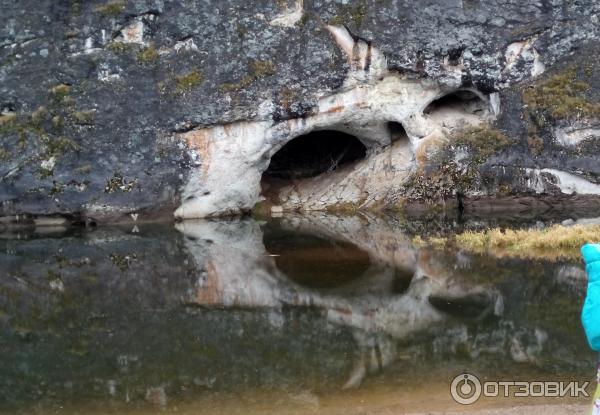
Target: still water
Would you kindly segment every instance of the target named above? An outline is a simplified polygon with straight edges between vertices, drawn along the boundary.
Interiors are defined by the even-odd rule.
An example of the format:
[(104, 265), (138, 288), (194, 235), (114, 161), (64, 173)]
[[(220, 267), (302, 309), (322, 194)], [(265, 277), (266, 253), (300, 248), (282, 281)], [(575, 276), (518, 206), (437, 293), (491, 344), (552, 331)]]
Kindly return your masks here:
[[(592, 380), (596, 357), (588, 350), (578, 317), (587, 285), (582, 263), (513, 260), (471, 255), (464, 252), (413, 247), (411, 241), (415, 233), (459, 230), (463, 225), (454, 223), (408, 222), (389, 217), (316, 214), (259, 221), (252, 219), (186, 222), (173, 225), (140, 225), (136, 227), (69, 230), (48, 228), (0, 233), (0, 412), (5, 413), (299, 413), (369, 413), (388, 408), (395, 413), (462, 409), (450, 398), (449, 385), (453, 377), (468, 370), (484, 379)], [(506, 400), (477, 405), (514, 405)]]

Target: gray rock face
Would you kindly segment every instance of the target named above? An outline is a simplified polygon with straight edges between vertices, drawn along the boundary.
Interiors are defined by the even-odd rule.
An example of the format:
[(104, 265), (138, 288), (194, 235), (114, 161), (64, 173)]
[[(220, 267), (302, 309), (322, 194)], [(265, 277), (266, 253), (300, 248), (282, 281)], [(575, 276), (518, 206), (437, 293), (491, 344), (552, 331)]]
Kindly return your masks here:
[[(187, 211), (203, 216), (247, 210), (260, 200), (260, 178), (273, 154), (295, 136), (317, 129), (338, 129), (351, 118), (365, 116), (360, 108), (347, 110), (333, 125), (310, 124), (323, 114), (321, 100), (360, 88), (378, 89), (381, 76), (419, 84), (419, 90), (432, 91), (435, 98), (460, 90), (475, 90), (485, 101), (496, 129), (509, 139), (508, 145), (482, 156), (471, 146), (427, 146), (432, 131), (421, 132), (429, 118), (420, 119), (427, 102), (416, 99), (415, 111), (396, 118), (393, 114), (366, 120), (362, 137), (353, 124), (346, 128), (365, 143), (370, 123), (400, 122), (410, 139), (409, 164), (390, 191), (367, 192), (372, 204), (397, 205), (401, 200), (496, 197), (565, 194), (598, 194), (598, 102), (600, 78), (596, 66), (600, 6), (594, 1), (512, 1), (436, 0), (416, 2), (393, 0), (322, 1), (318, 0), (244, 1), (160, 0), (25, 0), (17, 2), (0, 0), (0, 184), (1, 216), (61, 214), (107, 221), (140, 214), (142, 218), (171, 215), (191, 198), (201, 198), (210, 188), (211, 202)], [(275, 131), (246, 171), (233, 164), (230, 178), (226, 169), (219, 170), (219, 177), (207, 173), (207, 154), (191, 147), (184, 134), (242, 122), (266, 123), (265, 131)], [(431, 171), (441, 172), (452, 158), (452, 172), (471, 177), (467, 187), (451, 179), (444, 192), (422, 192), (415, 183), (431, 181)], [(245, 193), (221, 184), (238, 180), (248, 170), (253, 178)], [(376, 137), (380, 145), (372, 148), (360, 170), (379, 163), (369, 161), (370, 154), (388, 151), (385, 138)], [(451, 141), (459, 129), (445, 125), (441, 137)], [(363, 206), (365, 194), (361, 186), (350, 203)], [(352, 46), (335, 32), (345, 26), (353, 40)], [(291, 122), (298, 124), (307, 119), (308, 129), (285, 127)], [(244, 157), (218, 158), (224, 166)], [(326, 199), (322, 207), (346, 201)]]

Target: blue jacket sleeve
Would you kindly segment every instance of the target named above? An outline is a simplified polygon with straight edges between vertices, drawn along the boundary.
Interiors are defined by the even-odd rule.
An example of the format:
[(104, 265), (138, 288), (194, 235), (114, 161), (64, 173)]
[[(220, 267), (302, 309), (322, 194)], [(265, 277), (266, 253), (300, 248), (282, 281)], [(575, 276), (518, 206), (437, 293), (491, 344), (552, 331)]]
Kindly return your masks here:
[(600, 244), (587, 244), (582, 247), (581, 251), (585, 261), (589, 280), (587, 294), (582, 313), (582, 321), (590, 345), (595, 351), (600, 351)]

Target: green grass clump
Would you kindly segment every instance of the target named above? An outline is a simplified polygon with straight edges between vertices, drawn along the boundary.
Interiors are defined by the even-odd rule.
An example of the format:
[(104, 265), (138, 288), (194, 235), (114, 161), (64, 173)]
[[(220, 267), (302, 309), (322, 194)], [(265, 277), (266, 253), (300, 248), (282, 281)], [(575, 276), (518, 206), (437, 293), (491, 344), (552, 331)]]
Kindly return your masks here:
[(574, 68), (570, 68), (543, 81), (539, 82), (531, 88), (527, 88), (523, 93), (523, 100), (530, 112), (542, 112), (546, 113), (556, 120), (561, 119), (575, 119), (600, 115), (600, 104), (591, 102), (584, 95), (590, 88), (589, 84), (577, 78), (577, 70)]
[(187, 73), (176, 77), (175, 79), (176, 89), (177, 93), (181, 94), (186, 92), (198, 86), (202, 81), (203, 77), (201, 73), (197, 68)]
[(143, 65), (147, 65), (155, 63), (159, 60), (159, 54), (157, 50), (152, 46), (143, 49), (138, 53), (137, 57), (138, 63)]
[(100, 14), (105, 17), (112, 17), (120, 15), (124, 11), (125, 7), (125, 2), (122, 0), (114, 0), (96, 8), (95, 10)]
[(0, 160), (2, 160), (4, 161), (9, 159), (10, 158), (10, 154), (9, 153), (6, 149), (2, 148), (0, 148)]

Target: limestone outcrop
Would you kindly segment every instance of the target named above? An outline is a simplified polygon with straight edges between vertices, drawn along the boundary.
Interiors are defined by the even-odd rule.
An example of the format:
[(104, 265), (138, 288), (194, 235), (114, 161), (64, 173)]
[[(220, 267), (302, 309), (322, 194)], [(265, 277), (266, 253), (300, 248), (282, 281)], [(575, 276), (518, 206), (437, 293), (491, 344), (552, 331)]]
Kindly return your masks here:
[[(600, 97), (597, 65), (600, 7), (594, 0), (524, 2), (513, 0), (475, 1), (325, 0), (237, 1), (93, 0), (0, 1), (0, 214), (5, 222), (31, 221), (44, 215), (79, 222), (147, 220), (158, 217), (194, 218), (250, 212), (259, 203), (276, 210), (423, 210), (442, 206), (450, 210), (519, 209), (536, 205), (597, 207), (600, 193)], [(348, 145), (332, 146), (327, 133), (348, 135)], [(287, 149), (293, 142), (297, 157)]]

